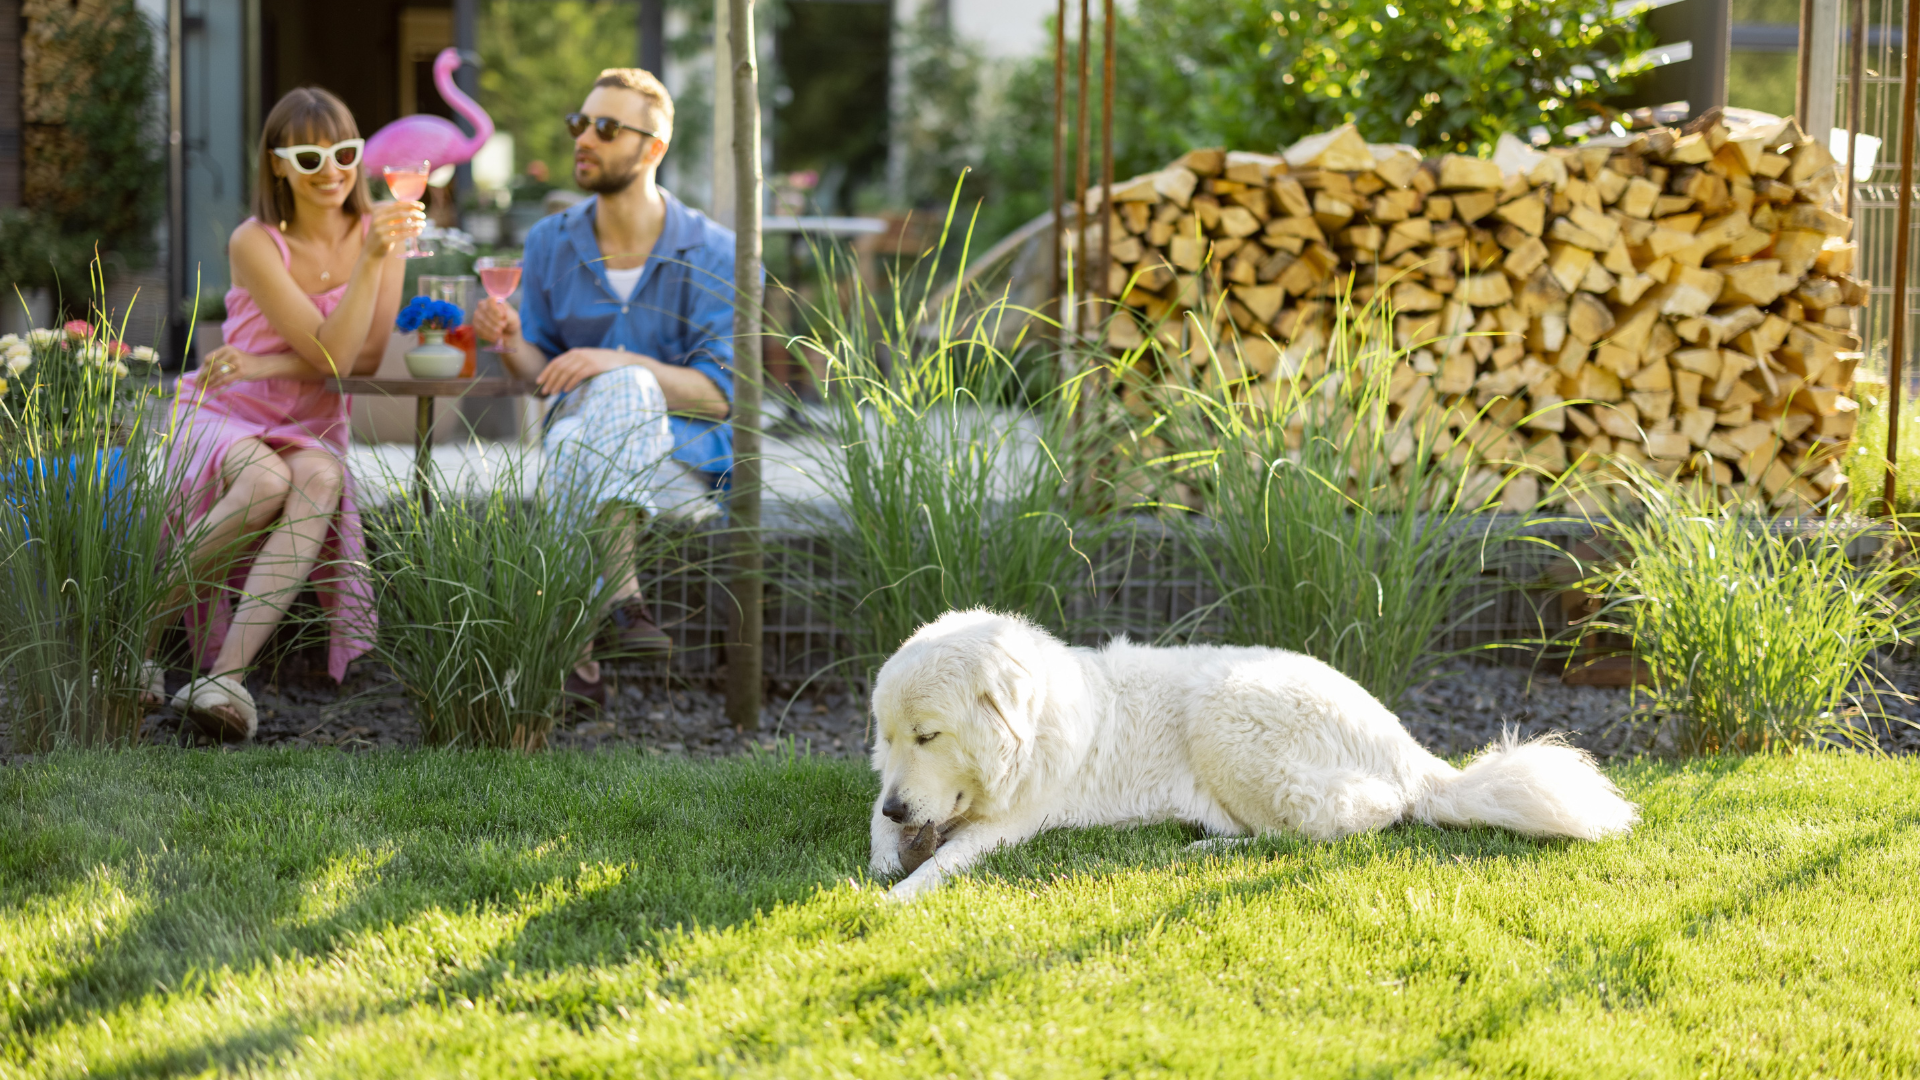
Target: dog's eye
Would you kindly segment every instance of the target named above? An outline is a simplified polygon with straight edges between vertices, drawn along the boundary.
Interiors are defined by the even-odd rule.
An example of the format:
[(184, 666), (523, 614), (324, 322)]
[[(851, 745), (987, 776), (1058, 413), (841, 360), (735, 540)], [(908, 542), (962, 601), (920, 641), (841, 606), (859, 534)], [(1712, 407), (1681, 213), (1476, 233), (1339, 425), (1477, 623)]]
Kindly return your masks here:
[(935, 733), (916, 735), (916, 742), (922, 746), (934, 740), (941, 733), (935, 732)]

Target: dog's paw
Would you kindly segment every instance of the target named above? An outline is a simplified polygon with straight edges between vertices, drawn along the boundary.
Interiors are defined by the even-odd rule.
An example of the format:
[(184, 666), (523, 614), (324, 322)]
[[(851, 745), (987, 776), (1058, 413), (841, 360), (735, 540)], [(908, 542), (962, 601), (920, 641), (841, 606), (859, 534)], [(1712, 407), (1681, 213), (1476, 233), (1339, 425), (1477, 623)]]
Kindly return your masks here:
[(942, 879), (932, 866), (927, 866), (899, 881), (887, 892), (888, 899), (897, 902), (908, 903), (933, 890), (941, 884)]
[(914, 902), (926, 892), (930, 890), (931, 886), (918, 885), (914, 884), (914, 879), (908, 878), (897, 883), (887, 892), (886, 897), (889, 901), (902, 904)]
[(877, 878), (898, 878), (902, 872), (902, 866), (898, 849), (890, 846), (884, 849), (876, 847), (871, 854), (869, 865), (870, 873)]
[(1190, 843), (1187, 848), (1188, 852), (1200, 853), (1221, 853), (1237, 847), (1243, 847), (1253, 842), (1251, 837), (1217, 837)]

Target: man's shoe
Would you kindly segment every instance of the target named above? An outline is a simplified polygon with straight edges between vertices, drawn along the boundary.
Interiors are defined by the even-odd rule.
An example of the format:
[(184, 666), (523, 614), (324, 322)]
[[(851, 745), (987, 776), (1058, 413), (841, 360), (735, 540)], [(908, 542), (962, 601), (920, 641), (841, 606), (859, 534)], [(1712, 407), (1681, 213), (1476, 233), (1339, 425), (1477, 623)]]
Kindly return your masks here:
[(621, 655), (634, 656), (662, 655), (671, 652), (672, 640), (655, 622), (647, 605), (636, 595), (616, 605), (609, 612), (608, 636), (611, 647)]
[(604, 711), (608, 698), (608, 693), (604, 673), (601, 679), (588, 681), (575, 672), (569, 672), (564, 683), (564, 707), (569, 711), (576, 711), (590, 714)]

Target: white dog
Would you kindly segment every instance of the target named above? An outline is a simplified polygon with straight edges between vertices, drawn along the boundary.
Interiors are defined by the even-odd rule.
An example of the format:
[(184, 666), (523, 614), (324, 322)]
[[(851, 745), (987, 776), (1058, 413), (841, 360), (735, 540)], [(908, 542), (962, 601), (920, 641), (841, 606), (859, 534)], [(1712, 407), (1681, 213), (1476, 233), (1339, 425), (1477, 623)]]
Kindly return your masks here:
[(1316, 659), (1276, 649), (1196, 646), (1160, 649), (1117, 640), (1100, 650), (1071, 648), (1023, 619), (977, 610), (951, 613), (920, 629), (882, 667), (873, 692), (877, 737), (872, 760), (884, 783), (872, 815), (871, 869), (879, 876), (900, 873), (903, 849), (920, 866), (891, 890), (903, 900), (925, 891), (999, 846), (1017, 843), (1049, 828), (1183, 820), (1222, 837), (1286, 830), (1327, 841), (1411, 819), (1437, 825), (1495, 825), (1527, 836), (1596, 839), (1629, 831), (1638, 813), (1581, 751), (1550, 740), (1492, 746), (1460, 771), (1420, 747), (1393, 714), (1352, 680)]

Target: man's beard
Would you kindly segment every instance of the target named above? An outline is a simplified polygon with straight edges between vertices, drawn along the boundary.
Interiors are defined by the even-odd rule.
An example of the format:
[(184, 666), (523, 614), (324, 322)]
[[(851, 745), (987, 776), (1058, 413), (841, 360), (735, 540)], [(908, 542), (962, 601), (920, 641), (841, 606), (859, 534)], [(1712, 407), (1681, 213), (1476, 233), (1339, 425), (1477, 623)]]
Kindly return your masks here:
[(596, 194), (617, 194), (627, 189), (640, 175), (640, 154), (637, 150), (626, 162), (609, 162), (605, 157), (601, 157), (601, 166), (597, 177), (590, 180), (581, 178), (580, 170), (576, 168), (575, 180), (583, 190)]

